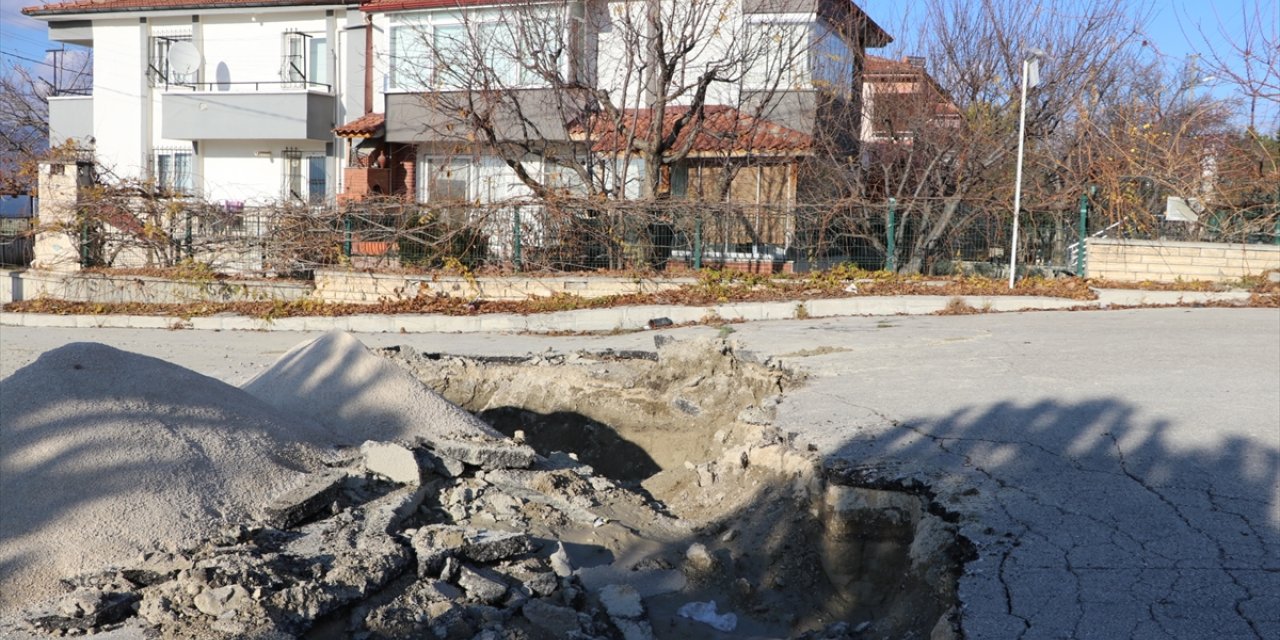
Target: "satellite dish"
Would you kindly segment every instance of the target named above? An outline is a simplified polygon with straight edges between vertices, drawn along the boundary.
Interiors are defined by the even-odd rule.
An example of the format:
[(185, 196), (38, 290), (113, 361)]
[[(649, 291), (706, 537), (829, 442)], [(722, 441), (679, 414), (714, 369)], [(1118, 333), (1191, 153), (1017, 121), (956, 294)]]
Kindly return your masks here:
[(171, 70), (180, 75), (186, 75), (194, 73), (199, 67), (202, 61), (202, 57), (199, 51), (190, 41), (179, 41), (172, 44), (169, 49), (168, 56), (168, 62)]

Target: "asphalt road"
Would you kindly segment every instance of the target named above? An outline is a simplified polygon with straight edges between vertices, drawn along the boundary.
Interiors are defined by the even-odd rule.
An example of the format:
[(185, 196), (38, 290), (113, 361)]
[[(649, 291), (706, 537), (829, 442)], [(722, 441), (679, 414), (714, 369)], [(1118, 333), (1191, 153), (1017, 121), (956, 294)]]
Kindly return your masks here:
[[(1259, 309), (1153, 309), (1149, 310), (795, 320), (736, 325), (731, 335), (743, 348), (809, 372), (808, 384), (788, 395), (779, 411), (779, 425), (819, 450), (884, 475), (918, 479), (935, 489), (939, 501), (961, 516), (962, 531), (979, 549), (961, 581), (962, 623), (968, 638), (1280, 638), (1280, 311)], [(241, 383), (307, 334), (83, 329), (0, 328), (0, 375), (8, 375), (46, 350), (75, 340), (92, 340), (162, 357), (232, 383)], [(507, 355), (550, 350), (651, 348), (651, 334), (602, 337), (377, 334), (360, 337), (372, 345), (408, 344), (426, 352)], [(674, 335), (712, 335), (716, 329), (701, 327), (670, 331)]]

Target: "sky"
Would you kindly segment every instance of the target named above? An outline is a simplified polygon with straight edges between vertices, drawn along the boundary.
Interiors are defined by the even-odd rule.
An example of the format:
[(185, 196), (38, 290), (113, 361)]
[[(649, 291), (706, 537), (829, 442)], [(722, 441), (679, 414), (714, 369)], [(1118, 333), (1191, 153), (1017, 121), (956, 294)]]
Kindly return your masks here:
[[(1277, 4), (1280, 0), (1135, 0), (1134, 5), (1148, 5), (1152, 14), (1143, 27), (1146, 36), (1170, 69), (1181, 69), (1193, 54), (1206, 46), (1199, 32), (1203, 33), (1215, 44), (1222, 44), (1240, 28), (1242, 6), (1257, 2), (1274, 16), (1280, 13)], [(45, 71), (50, 69), (46, 50), (60, 46), (47, 40), (44, 24), (21, 15), (20, 9), (31, 4), (39, 4), (41, 0), (0, 0), (0, 59), (5, 65), (18, 64)], [(855, 0), (874, 19), (898, 37), (897, 46), (902, 53), (911, 53), (908, 39), (913, 21), (919, 20), (923, 11), (920, 3), (909, 0)], [(1229, 97), (1232, 89), (1224, 84), (1210, 82), (1203, 89), (1216, 97)], [(1279, 115), (1274, 105), (1269, 116), (1274, 121)]]

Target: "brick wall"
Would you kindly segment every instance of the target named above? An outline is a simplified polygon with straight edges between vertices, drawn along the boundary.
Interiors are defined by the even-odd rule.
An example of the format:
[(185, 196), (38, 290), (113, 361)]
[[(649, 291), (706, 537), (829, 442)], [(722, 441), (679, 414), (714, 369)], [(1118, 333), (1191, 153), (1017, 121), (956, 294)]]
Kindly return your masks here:
[(1132, 282), (1148, 281), (1167, 282), (1179, 280), (1225, 281), (1234, 280), (1280, 268), (1280, 246), (1272, 245), (1125, 240), (1090, 238), (1087, 244), (1087, 271), (1089, 277)]

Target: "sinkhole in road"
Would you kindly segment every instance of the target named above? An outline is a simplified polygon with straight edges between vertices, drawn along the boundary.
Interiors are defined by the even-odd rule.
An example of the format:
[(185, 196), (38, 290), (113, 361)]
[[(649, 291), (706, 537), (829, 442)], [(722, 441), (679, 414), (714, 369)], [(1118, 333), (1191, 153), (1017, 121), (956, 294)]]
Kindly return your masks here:
[(646, 605), (657, 638), (726, 637), (709, 626), (675, 615), (685, 602), (714, 600), (738, 619), (731, 637), (960, 638), (956, 585), (964, 563), (973, 556), (972, 546), (957, 533), (956, 517), (935, 503), (926, 486), (907, 487), (842, 471), (795, 445), (795, 435), (782, 433), (772, 424), (785, 393), (803, 383), (803, 374), (766, 362), (754, 362), (722, 340), (677, 342), (660, 340), (657, 352), (603, 352), (504, 358), (467, 358), (392, 348), (385, 353), (431, 387), (508, 435), (521, 438), (544, 455), (566, 452), (689, 526), (679, 537), (614, 513), (629, 534), (596, 540), (627, 571), (653, 567), (678, 570), (684, 576), (680, 588), (648, 595)]

